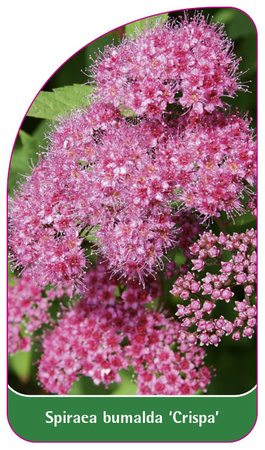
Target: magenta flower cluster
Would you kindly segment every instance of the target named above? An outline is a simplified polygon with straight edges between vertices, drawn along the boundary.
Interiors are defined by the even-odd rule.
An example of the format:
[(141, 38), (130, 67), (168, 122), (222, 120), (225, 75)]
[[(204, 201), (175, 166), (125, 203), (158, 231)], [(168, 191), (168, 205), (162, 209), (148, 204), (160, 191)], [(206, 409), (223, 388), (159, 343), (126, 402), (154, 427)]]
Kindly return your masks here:
[[(135, 283), (129, 284), (126, 291), (115, 294), (116, 283), (107, 276), (105, 267), (102, 265), (89, 271), (85, 279), (90, 289), (73, 308), (65, 312), (53, 330), (46, 332), (43, 341), (43, 352), (39, 365), (39, 379), (47, 391), (54, 393), (65, 394), (71, 389), (72, 385), (81, 375), (91, 377), (96, 386), (102, 382), (107, 387), (112, 382), (121, 382), (119, 370), (133, 366), (138, 387), (138, 394), (192, 394), (198, 390), (205, 390), (210, 381), (211, 371), (205, 366), (203, 361), (205, 353), (201, 348), (189, 345), (183, 341), (179, 342), (179, 323), (168, 318), (162, 313), (156, 311), (152, 308), (145, 308), (146, 303), (152, 302), (157, 287), (151, 285), (151, 289), (145, 290)], [(178, 346), (178, 353), (172, 350), (172, 345)]]
[(238, 89), (243, 89), (238, 79), (239, 75), (238, 70), (239, 61), (233, 53), (232, 44), (226, 37), (222, 26), (212, 23), (208, 23), (201, 14), (197, 14), (190, 20), (186, 17), (180, 24), (174, 23), (169, 23), (162, 27), (158, 24), (152, 29), (148, 29), (134, 40), (126, 39), (118, 48), (114, 47), (107, 48), (102, 58), (95, 64), (94, 77), (98, 97), (123, 109), (133, 111), (137, 116), (160, 117), (165, 111), (167, 106), (176, 102), (184, 108), (191, 108), (196, 115), (214, 111), (218, 107), (223, 107), (222, 96), (233, 96)]
[(16, 284), (8, 287), (8, 350), (10, 354), (15, 354), (18, 350), (25, 351), (29, 351), (34, 340), (33, 336), (35, 331), (40, 329), (43, 324), (52, 324), (53, 320), (50, 313), (50, 308), (52, 301), (58, 298), (62, 299), (65, 294), (71, 296), (71, 290), (65, 290), (59, 287), (47, 288), (45, 293), (38, 284), (34, 281), (25, 269), (20, 278), (16, 279)]
[[(256, 324), (256, 307), (253, 303), (253, 295), (256, 283), (256, 232), (252, 229), (240, 234), (236, 233), (226, 236), (222, 233), (218, 236), (214, 235), (211, 231), (203, 233), (199, 240), (190, 248), (193, 256), (191, 270), (183, 276), (178, 277), (171, 291), (173, 295), (182, 299), (184, 303), (178, 305), (177, 315), (184, 330), (196, 329), (191, 334), (187, 334), (189, 342), (195, 344), (199, 341), (200, 345), (218, 345), (222, 337), (232, 334), (232, 339), (238, 340), (242, 337), (252, 338)], [(227, 319), (223, 316), (214, 317), (214, 309), (218, 300), (228, 303), (233, 302), (234, 293), (232, 289), (236, 286), (241, 286), (243, 293), (244, 300), (235, 302), (236, 316), (233, 321)], [(212, 266), (219, 267), (219, 273), (210, 273)], [(203, 270), (204, 276), (198, 276)]]
[[(10, 353), (14, 355), (18, 350), (29, 351), (31, 347), (31, 339), (30, 335), (44, 323), (49, 322), (49, 316), (48, 312), (49, 304), (47, 300), (42, 295), (41, 288), (32, 281), (26, 270), (18, 281), (16, 285), (9, 287), (8, 298), (8, 348)], [(26, 333), (23, 337), (22, 330), (22, 325), (25, 329)]]
[(73, 284), (73, 279), (77, 284), (82, 278), (87, 262), (82, 244), (91, 231), (97, 242), (97, 251), (109, 260), (109, 268), (126, 276), (142, 278), (162, 266), (162, 258), (167, 251), (173, 248), (177, 232), (181, 236), (181, 227), (176, 210), (176, 202), (189, 210), (194, 209), (206, 218), (220, 215), (220, 211), (225, 211), (229, 217), (235, 212), (242, 212), (242, 201), (244, 194), (255, 182), (255, 143), (247, 119), (229, 113), (226, 117), (220, 111), (195, 120), (186, 115), (169, 124), (145, 119), (136, 124), (127, 123), (126, 119), (113, 107), (99, 103), (86, 111), (78, 111), (60, 123), (52, 134), (49, 150), (40, 160), (15, 200), (11, 200), (10, 244), (16, 264), (28, 267), (35, 280), (42, 285), (52, 283)]
[[(31, 334), (43, 324), (49, 324), (49, 331), (44, 331), (38, 377), (47, 392), (65, 394), (80, 376), (92, 377), (94, 384), (120, 382), (119, 370), (133, 367), (139, 394), (191, 394), (200, 389), (204, 391), (210, 382), (211, 372), (204, 364), (204, 344), (218, 345), (223, 335), (232, 334), (234, 341), (243, 336), (251, 338), (254, 332), (256, 311), (254, 301), (255, 269), (255, 233), (252, 229), (240, 234), (229, 235), (222, 233), (218, 236), (205, 230), (213, 221), (232, 220), (238, 215), (255, 211), (256, 157), (255, 135), (248, 115), (230, 111), (224, 102), (224, 96), (231, 97), (244, 88), (240, 81), (239, 63), (222, 26), (207, 22), (201, 14), (195, 14), (193, 18), (146, 28), (134, 38), (124, 38), (121, 45), (108, 47), (92, 66), (93, 93), (90, 105), (58, 119), (48, 137), (47, 150), (40, 155), (38, 164), (10, 200), (10, 252), (13, 269), (23, 272), (15, 287), (10, 288), (10, 353), (20, 349), (29, 350)], [(234, 301), (236, 316), (233, 322), (213, 315), (216, 301), (233, 302), (234, 286), (242, 287), (242, 299)], [(170, 318), (164, 307), (164, 284), (162, 278), (172, 279), (172, 294), (181, 302)], [(57, 321), (48, 314), (53, 299), (67, 296), (74, 299)], [(171, 256), (176, 250), (182, 252), (184, 263), (179, 267)], [(207, 268), (213, 264), (221, 266), (218, 273)]]

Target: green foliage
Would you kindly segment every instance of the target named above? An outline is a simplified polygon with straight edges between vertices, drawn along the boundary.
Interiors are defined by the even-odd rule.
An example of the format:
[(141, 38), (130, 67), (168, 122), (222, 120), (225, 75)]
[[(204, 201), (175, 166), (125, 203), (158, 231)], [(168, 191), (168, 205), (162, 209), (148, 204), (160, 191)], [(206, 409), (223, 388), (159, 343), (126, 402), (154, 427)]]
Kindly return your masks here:
[(49, 131), (50, 127), (50, 123), (45, 122), (41, 121), (35, 129), (31, 135), (22, 129), (19, 132), (18, 138), (15, 145), (11, 161), (9, 174), (8, 189), (9, 195), (13, 195), (14, 188), (15, 188), (18, 181), (22, 176), (31, 172), (30, 165), (37, 163), (38, 159), (38, 153), (42, 150), (41, 145), (44, 146), (45, 142), (43, 141), (45, 134)]
[(168, 15), (167, 13), (165, 14), (158, 15), (156, 16), (152, 16), (145, 19), (142, 19), (138, 21), (130, 23), (125, 26), (125, 31), (127, 36), (134, 37), (138, 34), (147, 26), (154, 26), (155, 24), (158, 20), (163, 23), (168, 19)]
[(9, 370), (10, 370), (20, 379), (25, 383), (29, 381), (31, 372), (32, 364), (32, 350), (28, 352), (26, 352), (18, 351), (18, 352), (11, 356), (9, 356), (9, 362), (8, 360)]
[(247, 212), (246, 214), (236, 217), (235, 220), (234, 224), (238, 230), (238, 227), (243, 226), (247, 226), (245, 227), (250, 228), (253, 226), (255, 229), (255, 224), (256, 220), (252, 213), (251, 212)]
[(57, 116), (64, 115), (72, 110), (82, 106), (86, 106), (90, 103), (87, 98), (92, 92), (92, 87), (88, 85), (81, 85), (75, 84), (71, 86), (66, 86), (54, 89), (52, 92), (46, 91), (41, 91), (35, 100), (30, 109), (27, 116), (37, 118), (53, 120), (56, 119)]
[(247, 36), (248, 37), (252, 34), (256, 34), (255, 26), (251, 19), (242, 11), (232, 8), (225, 8), (219, 10), (215, 16), (215, 21), (220, 21), (221, 23), (225, 22), (226, 26), (227, 33), (231, 39), (235, 40), (239, 38)]
[(86, 377), (82, 377), (77, 381), (73, 385), (69, 395), (83, 395), (84, 393), (88, 393), (91, 395), (135, 395), (137, 390), (137, 384), (132, 381), (132, 377), (133, 371), (128, 371), (123, 369), (119, 372), (122, 380), (120, 384), (112, 383), (106, 391), (106, 389), (102, 382), (97, 386), (93, 383), (92, 379)]

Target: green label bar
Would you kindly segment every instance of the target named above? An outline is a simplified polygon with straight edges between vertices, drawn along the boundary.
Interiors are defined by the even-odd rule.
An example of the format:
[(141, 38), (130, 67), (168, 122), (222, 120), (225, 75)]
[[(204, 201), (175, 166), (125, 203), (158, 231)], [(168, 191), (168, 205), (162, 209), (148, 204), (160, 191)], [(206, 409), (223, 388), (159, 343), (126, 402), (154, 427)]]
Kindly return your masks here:
[(255, 424), (257, 411), (256, 388), (243, 395), (231, 396), (156, 396), (152, 397), (138, 396), (35, 396), (20, 395), (8, 387), (8, 418), (11, 426), (15, 433), (25, 440), (36, 442), (197, 442), (227, 442), (239, 440), (247, 435)]

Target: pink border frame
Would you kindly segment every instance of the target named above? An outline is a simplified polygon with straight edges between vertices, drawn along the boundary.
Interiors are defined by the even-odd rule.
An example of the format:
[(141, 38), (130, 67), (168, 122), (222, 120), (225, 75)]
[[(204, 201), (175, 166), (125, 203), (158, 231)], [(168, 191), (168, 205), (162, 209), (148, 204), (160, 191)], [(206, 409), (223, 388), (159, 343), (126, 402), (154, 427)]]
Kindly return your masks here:
[[(256, 25), (250, 16), (244, 11), (237, 7), (225, 6), (212, 6), (214, 7), (207, 6), (207, 7), (180, 9), (167, 11), (143, 17), (133, 21), (126, 23), (108, 31), (99, 36), (78, 50), (56, 69), (41, 88), (35, 96), (27, 110), (22, 120), (16, 135), (10, 158), (8, 169), (7, 190), (7, 198), (6, 202), (7, 212), (7, 231), (8, 229), (8, 185), (10, 168), (15, 144), (17, 140), (20, 130), (27, 114), (35, 100), (44, 87), (49, 81), (65, 64), (86, 47), (107, 34), (111, 33), (119, 28), (140, 20), (158, 16), (158, 15), (171, 13), (179, 11), (208, 9), (212, 8), (235, 9), (245, 14), (252, 22), (256, 30), (257, 44), (257, 54), (256, 52), (257, 68), (258, 68), (258, 33)], [(247, 437), (252, 431), (257, 423), (258, 415), (258, 370), (257, 371), (257, 382), (256, 386), (257, 392), (256, 415), (256, 419), (254, 424), (250, 431), (246, 435), (239, 439), (234, 441), (32, 441), (25, 439), (18, 435), (9, 422), (8, 413), (8, 382), (7, 380), (6, 393), (6, 403), (7, 421), (12, 431), (23, 441), (33, 443), (66, 443), (64, 444), (71, 443), (96, 443), (101, 444), (116, 443), (120, 444), (125, 443), (142, 443), (146, 444), (151, 443), (164, 443), (168, 444), (173, 443), (190, 443), (194, 444), (199, 443), (204, 443), (208, 444), (213, 443), (229, 443), (238, 442)], [(257, 111), (258, 113), (258, 70), (257, 71), (257, 98), (256, 96)], [(8, 381), (8, 350), (7, 353), (7, 371), (6, 378)], [(258, 356), (258, 339), (257, 341), (256, 352)], [(257, 121), (257, 142), (258, 140), (258, 119)], [(258, 357), (257, 358), (256, 368), (258, 369)], [(258, 235), (258, 219), (257, 221), (257, 237)], [(258, 172), (257, 174), (257, 188), (258, 186)], [(8, 285), (8, 272), (7, 274), (7, 287)], [(8, 254), (7, 256), (7, 266), (8, 264)], [(257, 199), (258, 197), (258, 188), (257, 190)], [(258, 329), (258, 322), (257, 324), (257, 331)], [(7, 327), (7, 334), (8, 332), (8, 325)], [(258, 304), (257, 306), (257, 312), (258, 310)], [(8, 335), (7, 337), (7, 343), (8, 341)], [(8, 297), (6, 301), (7, 304)], [(257, 160), (258, 162), (258, 155)]]

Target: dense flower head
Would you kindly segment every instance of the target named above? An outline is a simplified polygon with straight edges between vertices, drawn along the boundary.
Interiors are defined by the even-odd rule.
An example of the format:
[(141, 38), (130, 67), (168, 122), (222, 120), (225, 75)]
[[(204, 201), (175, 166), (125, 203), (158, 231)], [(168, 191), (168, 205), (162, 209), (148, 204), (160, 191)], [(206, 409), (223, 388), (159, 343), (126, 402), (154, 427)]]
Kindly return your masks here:
[[(193, 334), (195, 343), (198, 339), (201, 345), (210, 344), (217, 346), (221, 340), (222, 336), (231, 334), (234, 340), (238, 340), (242, 337), (252, 338), (256, 322), (256, 306), (252, 295), (255, 291), (256, 279), (256, 232), (252, 229), (240, 234), (236, 233), (227, 236), (222, 233), (218, 236), (214, 235), (211, 231), (203, 233), (199, 240), (191, 246), (191, 253), (195, 256), (191, 270), (184, 275), (177, 278), (171, 291), (174, 296), (179, 297), (185, 302), (178, 305), (177, 315), (185, 329), (197, 328)], [(242, 291), (242, 301), (235, 301), (234, 309), (238, 315), (232, 320), (228, 320), (223, 316), (215, 317), (214, 311), (217, 301), (222, 301), (228, 303), (233, 300), (234, 294), (233, 290), (234, 286), (240, 286)], [(220, 268), (218, 273), (211, 273), (210, 269), (218, 264)], [(196, 275), (203, 271), (205, 275), (200, 278)], [(230, 259), (223, 260), (225, 252)]]
[(18, 266), (29, 267), (32, 275), (39, 284), (56, 283), (78, 285), (81, 281), (88, 262), (85, 251), (87, 238), (91, 232), (97, 247), (93, 250), (107, 258), (110, 270), (128, 277), (141, 279), (163, 267), (163, 257), (180, 239), (182, 229), (180, 217), (177, 213), (178, 205), (182, 205), (187, 211), (193, 210), (205, 218), (219, 215), (223, 210), (230, 216), (243, 211), (242, 200), (255, 182), (256, 170), (255, 143), (248, 119), (235, 114), (212, 113), (196, 120), (188, 115), (164, 124), (154, 119), (129, 122), (112, 106), (97, 103), (84, 111), (80, 110), (58, 124), (50, 136), (50, 146), (19, 191), (16, 199), (10, 201), (10, 246)]
[(178, 343), (179, 323), (168, 318), (162, 313), (149, 308), (145, 308), (146, 303), (151, 301), (149, 292), (136, 285), (129, 286), (119, 297), (115, 296), (115, 284), (107, 277), (103, 265), (89, 271), (86, 278), (87, 284), (93, 288), (88, 289), (87, 293), (75, 306), (64, 313), (53, 330), (46, 332), (43, 341), (43, 351), (39, 365), (38, 376), (42, 385), (46, 391), (54, 393), (65, 394), (71, 389), (73, 383), (81, 376), (90, 377), (96, 385), (103, 383), (107, 388), (111, 382), (121, 382), (119, 371), (131, 365), (135, 371), (139, 394), (192, 394), (199, 389), (205, 390), (210, 381), (211, 371), (203, 364), (204, 352), (201, 348), (188, 345), (182, 340), (177, 351), (172, 349), (172, 345)]
[(167, 146), (178, 172), (176, 179), (176, 186), (179, 190), (178, 196), (185, 206), (194, 209), (206, 217), (219, 216), (223, 210), (229, 217), (244, 211), (242, 200), (245, 192), (252, 192), (246, 185), (253, 186), (256, 181), (256, 144), (254, 140), (253, 130), (249, 127), (249, 119), (238, 114), (216, 112), (210, 115), (206, 114), (197, 120), (187, 115), (178, 120), (178, 126), (180, 130), (178, 138), (168, 138)]
[(78, 111), (66, 119), (64, 118), (51, 134), (50, 139), (49, 151), (40, 156), (38, 164), (16, 194), (16, 199), (10, 199), (10, 236), (9, 243), (12, 250), (12, 257), (15, 267), (29, 267), (31, 275), (42, 287), (49, 283), (74, 286), (80, 284), (87, 261), (84, 250), (81, 246), (84, 240), (84, 230), (88, 224), (89, 216), (91, 212), (91, 204), (87, 200), (91, 191), (90, 172), (84, 165), (93, 159), (93, 149), (95, 138), (92, 134), (101, 127), (103, 129), (107, 122), (112, 128), (114, 124), (115, 111), (112, 107), (96, 105), (93, 109), (93, 114)]
[(186, 109), (191, 109), (197, 114), (201, 114), (205, 111), (211, 112), (216, 108), (224, 105), (221, 99), (224, 95), (232, 97), (241, 86), (238, 80), (239, 74), (238, 69), (239, 61), (233, 53), (232, 45), (225, 35), (223, 28), (212, 22), (208, 23), (200, 13), (190, 19), (186, 16), (181, 22), (168, 22), (162, 26), (158, 23), (152, 28), (148, 28), (134, 39), (127, 38), (117, 47), (107, 47), (104, 53), (95, 63), (93, 78), (96, 86), (96, 97), (103, 98), (124, 110), (129, 109), (138, 115), (150, 117), (158, 117), (167, 110), (168, 105), (176, 102)]

